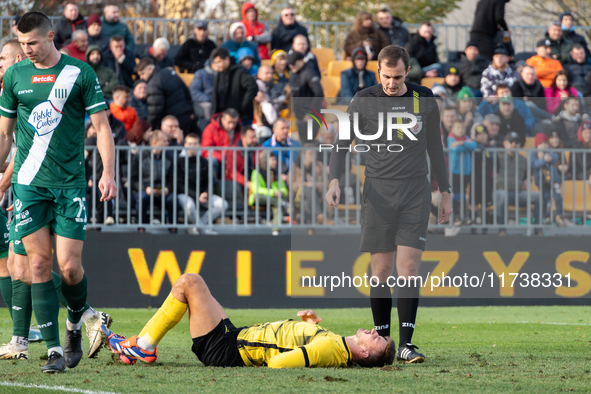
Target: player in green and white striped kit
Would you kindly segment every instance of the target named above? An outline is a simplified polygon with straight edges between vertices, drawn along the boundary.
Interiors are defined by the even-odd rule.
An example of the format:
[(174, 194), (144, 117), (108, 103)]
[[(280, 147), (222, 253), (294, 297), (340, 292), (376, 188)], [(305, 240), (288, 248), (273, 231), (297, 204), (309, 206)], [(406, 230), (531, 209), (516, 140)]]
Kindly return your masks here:
[[(15, 212), (15, 232), (21, 237), (29, 258), (32, 278), (31, 288), (33, 307), (37, 322), (48, 347), (48, 361), (41, 371), (52, 373), (75, 367), (82, 357), (81, 317), (86, 309), (87, 282), (81, 262), (81, 256), (86, 227), (85, 177), (84, 160), (84, 115), (88, 113), (97, 132), (97, 144), (103, 161), (104, 171), (98, 186), (102, 193), (101, 202), (113, 199), (116, 194), (114, 175), (114, 147), (112, 135), (105, 112), (106, 106), (96, 75), (87, 64), (59, 53), (53, 43), (54, 33), (49, 19), (41, 12), (29, 12), (22, 17), (18, 26), (18, 39), (28, 59), (22, 61), (9, 68), (4, 75), (3, 93), (0, 101), (0, 162), (4, 162), (11, 148), (13, 131), (18, 123), (17, 152), (12, 180)], [(66, 322), (66, 335), (63, 350), (59, 340), (58, 315), (59, 303), (51, 275), (52, 256), (51, 249), (51, 233), (55, 234), (57, 259), (62, 273), (62, 292), (68, 305), (68, 318)]]

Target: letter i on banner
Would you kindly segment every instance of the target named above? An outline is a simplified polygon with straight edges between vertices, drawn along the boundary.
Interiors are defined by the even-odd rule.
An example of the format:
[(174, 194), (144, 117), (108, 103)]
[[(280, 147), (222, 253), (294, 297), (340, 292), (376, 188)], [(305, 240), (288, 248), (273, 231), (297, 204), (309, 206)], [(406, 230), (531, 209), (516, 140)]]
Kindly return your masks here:
[(252, 296), (252, 273), (251, 262), (252, 260), (250, 251), (241, 250), (237, 252), (236, 265), (237, 291), (237, 296)]

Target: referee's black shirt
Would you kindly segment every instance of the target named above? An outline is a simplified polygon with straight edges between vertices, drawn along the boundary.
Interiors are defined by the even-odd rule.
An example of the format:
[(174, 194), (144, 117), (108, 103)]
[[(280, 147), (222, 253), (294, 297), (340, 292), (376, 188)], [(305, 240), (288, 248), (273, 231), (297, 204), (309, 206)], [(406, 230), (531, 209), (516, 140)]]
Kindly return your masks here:
[[(354, 97), (347, 110), (350, 122), (350, 140), (339, 140), (334, 144), (339, 146), (338, 153), (334, 147), (330, 160), (330, 179), (338, 178), (344, 169), (347, 149), (355, 138), (354, 127), (354, 113), (358, 113), (358, 128), (361, 135), (375, 135), (379, 128), (379, 113), (383, 112), (383, 132), (377, 140), (357, 140), (357, 145), (366, 144), (372, 148), (368, 151), (360, 154), (365, 155), (366, 162), (365, 177), (404, 180), (428, 175), (427, 152), (429, 155), (432, 172), (438, 181), (440, 191), (449, 191), (449, 182), (440, 132), (440, 118), (439, 109), (430, 89), (416, 84), (405, 82), (408, 91), (402, 96), (389, 96), (384, 93), (381, 84), (359, 91)], [(393, 130), (391, 140), (387, 139), (387, 112), (406, 113), (414, 114), (417, 118), (417, 126), (410, 131), (418, 140), (412, 140), (398, 129)], [(397, 153), (389, 152), (386, 147), (394, 144), (402, 145), (403, 150)], [(399, 119), (398, 122), (409, 123), (411, 119)], [(391, 150), (400, 150), (394, 145)], [(378, 150), (376, 144), (382, 144)]]

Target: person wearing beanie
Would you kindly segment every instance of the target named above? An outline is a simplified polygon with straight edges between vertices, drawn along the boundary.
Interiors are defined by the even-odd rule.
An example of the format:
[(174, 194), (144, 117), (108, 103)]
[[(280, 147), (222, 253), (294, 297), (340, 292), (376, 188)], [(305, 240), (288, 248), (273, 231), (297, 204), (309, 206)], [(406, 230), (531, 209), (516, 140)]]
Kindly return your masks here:
[(352, 50), (352, 57), (353, 67), (341, 72), (341, 87), (337, 97), (352, 98), (358, 91), (372, 86), (377, 85), (377, 80), (374, 72), (366, 69), (367, 61), (367, 54), (364, 48), (359, 47)]
[(463, 88), (464, 86), (459, 75), (459, 71), (455, 64), (447, 67), (444, 80), (443, 86), (446, 90), (447, 94), (447, 97), (453, 100), (457, 97), (459, 90)]
[(270, 59), (268, 44), (271, 40), (272, 37), (265, 25), (258, 20), (258, 11), (253, 3), (247, 2), (242, 5), (242, 22), (245, 27), (245, 33), (247, 41), (253, 42), (257, 45), (258, 53), (261, 59)]
[(556, 224), (560, 227), (564, 227), (572, 224), (568, 219), (564, 217), (563, 206), (563, 200), (561, 194), (561, 179), (556, 167), (559, 157), (557, 153), (549, 151), (548, 136), (542, 132), (535, 135), (535, 145), (537, 149), (532, 151), (530, 155), (532, 170), (534, 177), (534, 182), (538, 187), (542, 195), (542, 206), (544, 210), (544, 224), (551, 224), (552, 220), (551, 213), (549, 208), (553, 197), (555, 205), (553, 212)]
[(280, 49), (273, 51), (271, 56), (273, 71), (273, 84), (268, 92), (270, 99), (273, 101), (283, 95), (283, 91), (285, 86), (288, 82), (289, 78), (289, 70), (287, 66), (287, 53)]
[(257, 45), (252, 42), (247, 40), (246, 35), (246, 29), (245, 25), (241, 22), (235, 22), (231, 24), (229, 29), (230, 39), (223, 43), (220, 47), (226, 48), (229, 52), (234, 61), (238, 63), (238, 50), (244, 47), (246, 47), (250, 49), (254, 55), (254, 65), (260, 66), (260, 58), (258, 50)]
[(77, 30), (85, 30), (86, 26), (84, 22), (84, 17), (79, 12), (79, 6), (75, 3), (69, 1), (65, 3), (63, 14), (54, 25), (54, 33), (55, 31), (54, 42), (58, 49), (63, 47), (69, 44), (71, 39), (72, 33)]
[(110, 68), (103, 66), (103, 55), (99, 46), (92, 45), (87, 48), (85, 57), (86, 63), (90, 65), (97, 77), (104, 97), (109, 103), (112, 98), (112, 93), (113, 89), (118, 83), (117, 75)]
[(466, 49), (460, 56), (458, 67), (460, 77), (463, 83), (470, 88), (476, 97), (481, 97), (480, 88), (480, 84), (483, 72), (490, 64), (489, 60), (480, 54), (480, 48), (478, 43), (476, 40), (470, 39), (466, 45)]
[(586, 41), (584, 37), (580, 35), (575, 32), (574, 23), (573, 17), (571, 13), (567, 11), (560, 14), (559, 19), (561, 23), (562, 34), (565, 39), (570, 40), (575, 44), (579, 44), (584, 47), (587, 58), (591, 57), (591, 52), (590, 52)]
[(534, 68), (538, 79), (544, 88), (550, 87), (554, 79), (555, 73), (563, 69), (562, 63), (558, 60), (551, 58), (551, 41), (546, 39), (540, 39), (536, 45), (536, 55), (527, 59), (526, 63)]
[(496, 88), (499, 84), (505, 84), (511, 87), (514, 83), (516, 79), (515, 73), (509, 65), (509, 54), (503, 46), (499, 46), (494, 51), (493, 56), (493, 60), (489, 67), (482, 72), (481, 85), (480, 90), (483, 96), (484, 97), (488, 97), (493, 95)]
[(216, 48), (216, 44), (208, 38), (208, 26), (206, 21), (196, 21), (194, 28), (194, 38), (189, 38), (179, 49), (174, 60), (176, 66), (183, 72), (185, 71), (193, 74), (204, 67), (212, 51)]
[(94, 45), (99, 46), (101, 52), (105, 51), (109, 45), (109, 39), (102, 34), (102, 23), (98, 14), (91, 14), (87, 19), (86, 24), (86, 28), (88, 36), (89, 45)]
[(259, 67), (253, 64), (254, 60), (254, 53), (250, 48), (244, 47), (237, 50), (238, 63), (248, 71), (251, 76), (256, 76)]
[(478, 124), (482, 123), (483, 119), (482, 115), (478, 112), (476, 106), (474, 98), (472, 91), (469, 87), (465, 86), (459, 90), (457, 96), (456, 107), (458, 110), (458, 115), (459, 119), (463, 122), (466, 132), (471, 131), (473, 124)]

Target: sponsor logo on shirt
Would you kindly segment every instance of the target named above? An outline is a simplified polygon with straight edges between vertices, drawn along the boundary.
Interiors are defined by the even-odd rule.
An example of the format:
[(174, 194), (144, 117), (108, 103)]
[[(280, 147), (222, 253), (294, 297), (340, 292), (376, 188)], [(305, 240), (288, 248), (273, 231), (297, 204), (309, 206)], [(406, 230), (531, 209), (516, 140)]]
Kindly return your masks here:
[(54, 83), (55, 81), (55, 74), (50, 74), (52, 75), (40, 75), (32, 76), (31, 84), (32, 83)]
[(31, 89), (27, 89), (29, 90), (22, 90), (17, 92), (18, 95), (24, 94), (33, 93), (33, 90)]

